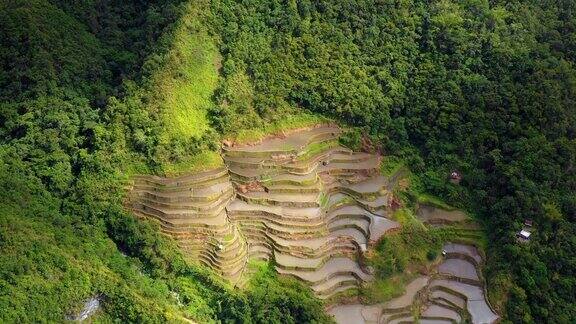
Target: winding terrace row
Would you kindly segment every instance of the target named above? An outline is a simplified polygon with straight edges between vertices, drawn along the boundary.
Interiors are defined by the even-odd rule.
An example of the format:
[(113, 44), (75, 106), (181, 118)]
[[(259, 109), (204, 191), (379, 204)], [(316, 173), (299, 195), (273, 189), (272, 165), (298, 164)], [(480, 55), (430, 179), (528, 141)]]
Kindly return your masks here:
[(443, 261), (432, 274), (418, 277), (408, 284), (403, 295), (384, 303), (373, 305), (352, 304), (335, 306), (329, 310), (338, 323), (417, 323), (493, 323), (498, 320), (498, 316), (492, 309), (486, 300), (480, 266), (483, 260), (475, 247), (467, 245), (449, 243), (444, 246), (445, 256)]
[(198, 260), (214, 269), (235, 284), (241, 284), (248, 259), (274, 260), (278, 273), (296, 277), (308, 283), (320, 298), (328, 298), (340, 292), (356, 287), (364, 281), (370, 280), (373, 276), (361, 265), (362, 252), (388, 231), (398, 227), (398, 223), (386, 218), (391, 183), (379, 174), (380, 156), (353, 152), (339, 145), (337, 140), (342, 130), (331, 126), (322, 126), (290, 134), (286, 137), (267, 139), (256, 145), (225, 147), (222, 152), (226, 168), (175, 178), (165, 178), (153, 176), (139, 176), (135, 178), (127, 205), (137, 216), (153, 219), (160, 223), (162, 232), (176, 239), (186, 256), (192, 260)]

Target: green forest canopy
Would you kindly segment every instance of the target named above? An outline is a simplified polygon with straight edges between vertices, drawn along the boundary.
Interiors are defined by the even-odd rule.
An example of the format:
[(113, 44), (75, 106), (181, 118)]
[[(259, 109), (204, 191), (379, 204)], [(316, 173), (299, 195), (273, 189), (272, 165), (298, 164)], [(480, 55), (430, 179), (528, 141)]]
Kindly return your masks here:
[[(0, 195), (0, 308), (2, 321), (28, 322), (43, 319), (57, 321), (96, 291), (107, 296), (102, 319), (166, 321), (189, 317), (199, 321), (234, 319), (242, 321), (324, 321), (320, 303), (298, 284), (291, 283), (292, 294), (267, 294), (262, 289), (235, 292), (201, 269), (185, 264), (172, 244), (157, 235), (152, 225), (136, 221), (122, 210), (122, 181), (133, 172), (170, 173), (189, 169), (206, 160), (211, 166), (220, 162), (208, 153), (198, 161), (199, 152), (216, 151), (220, 138), (260, 134), (288, 116), (305, 112), (323, 115), (362, 128), (386, 153), (403, 159), (420, 177), (426, 190), (476, 214), (485, 223), (490, 240), (487, 274), (491, 299), (509, 322), (567, 323), (576, 318), (576, 110), (576, 4), (572, 1), (360, 1), (261, 0), (246, 2), (215, 0), (100, 1), (21, 0), (0, 2), (0, 180), (4, 189)], [(524, 219), (533, 219), (537, 229), (530, 245), (517, 245), (514, 236)], [(447, 183), (446, 174), (457, 169), (465, 176), (460, 187)], [(286, 283), (264, 269), (261, 279), (277, 289)], [(183, 306), (178, 306), (170, 291), (186, 297)]]

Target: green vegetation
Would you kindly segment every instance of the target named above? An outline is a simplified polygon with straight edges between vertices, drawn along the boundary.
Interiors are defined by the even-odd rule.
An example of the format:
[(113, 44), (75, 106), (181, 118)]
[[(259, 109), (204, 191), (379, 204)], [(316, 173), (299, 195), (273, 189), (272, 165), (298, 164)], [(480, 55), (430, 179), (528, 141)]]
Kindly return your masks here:
[[(573, 170), (576, 154), (574, 95), (576, 90), (574, 27), (574, 2), (523, 1), (410, 1), (383, 3), (371, 1), (286, 2), (253, 1), (249, 4), (220, 0), (212, 3), (217, 29), (223, 40), (223, 65), (232, 64), (241, 71), (251, 71), (252, 104), (263, 117), (283, 112), (286, 106), (299, 106), (367, 129), (367, 133), (377, 139), (383, 151), (401, 157), (422, 180), (421, 191), (443, 198), (449, 205), (473, 211), (488, 229), (489, 237), (487, 278), (491, 295), (503, 298), (492, 301), (507, 320), (515, 322), (567, 322), (576, 317), (576, 284), (573, 261), (576, 203), (573, 193), (576, 187), (576, 174)], [(525, 218), (534, 220), (539, 227), (530, 244), (519, 246), (514, 237)], [(454, 168), (461, 171), (464, 179), (459, 186), (448, 183), (447, 177)], [(549, 211), (548, 204), (555, 204), (557, 213)]]
[(205, 151), (189, 157), (186, 157), (181, 160), (177, 162), (164, 165), (163, 174), (167, 176), (176, 176), (181, 175), (185, 173), (205, 171), (219, 167), (221, 167), (224, 165), (221, 155), (213, 151)]
[(344, 131), (339, 140), (341, 145), (342, 145), (354, 151), (360, 151), (362, 148), (362, 144), (361, 142), (362, 138), (362, 134), (360, 130), (356, 128), (352, 128), (354, 129), (348, 129)]
[(320, 154), (329, 150), (337, 146), (338, 142), (334, 140), (335, 141), (331, 141), (323, 142), (313, 143), (307, 147), (303, 154), (298, 156), (297, 159), (300, 161), (304, 161), (309, 159)]
[[(278, 298), (259, 292), (233, 290), (216, 275), (197, 265), (187, 263), (174, 243), (161, 235), (156, 224), (136, 219), (124, 210), (122, 189), (130, 175), (142, 173), (178, 174), (185, 171), (211, 167), (223, 163), (216, 152), (220, 136), (208, 127), (205, 114), (216, 83), (215, 69), (217, 50), (208, 42), (209, 34), (197, 16), (209, 12), (205, 4), (166, 0), (139, 2), (64, 1), (32, 0), (0, 3), (0, 99), (0, 249), (0, 323), (63, 322), (66, 315), (78, 312), (89, 297), (102, 295), (102, 307), (91, 319), (97, 322), (185, 322), (189, 319), (199, 322), (269, 322), (261, 313), (263, 305), (278, 318), (292, 312), (296, 323), (312, 319), (325, 321), (320, 302), (311, 297), (309, 289), (294, 280), (289, 283), (291, 293)], [(283, 287), (274, 276), (265, 279), (269, 286)], [(201, 116), (191, 122), (185, 115)], [(205, 88), (195, 88), (198, 84), (208, 81)], [(307, 297), (309, 304), (300, 305)]]
[[(570, 323), (576, 316), (576, 196), (576, 126), (576, 22), (574, 1), (467, 0), (463, 1), (284, 1), (183, 0), (111, 1), (16, 0), (0, 2), (0, 179), (3, 190), (0, 196), (0, 322), (62, 321), (64, 315), (96, 292), (107, 296), (98, 318), (104, 321), (177, 321), (185, 316), (200, 321), (262, 321), (257, 306), (269, 305), (272, 320), (290, 314), (278, 302), (292, 311), (299, 293), (281, 296), (255, 291), (259, 305), (250, 300), (250, 293), (232, 291), (201, 270), (185, 264), (176, 249), (158, 234), (152, 224), (136, 221), (123, 211), (121, 187), (128, 174), (143, 172), (177, 174), (187, 169), (218, 164), (212, 153), (218, 150), (220, 138), (237, 138), (241, 143), (317, 122), (316, 113), (362, 130), (349, 138), (351, 145), (358, 145), (364, 135), (386, 155), (394, 155), (416, 174), (410, 180), (418, 193), (427, 192), (454, 207), (468, 209), (488, 230), (486, 275), (493, 304), (501, 311), (504, 321), (530, 323)], [(441, 238), (452, 235), (411, 226), (399, 235), (383, 241), (381, 249), (398, 248), (397, 260), (383, 259), (380, 272), (393, 275), (413, 263), (426, 262)], [(528, 244), (519, 245), (514, 238), (525, 219), (532, 219), (538, 228)], [(307, 307), (293, 321), (311, 319), (321, 313), (317, 307)], [(455, 168), (464, 176), (459, 186), (449, 183), (446, 177)], [(473, 230), (455, 229), (471, 239), (479, 239)], [(422, 194), (409, 203), (436, 201)], [(171, 296), (172, 290), (180, 293), (181, 306)], [(404, 244), (416, 250), (412, 258)], [(384, 166), (386, 174), (395, 168)]]
[[(21, 162), (9, 150), (1, 153), (2, 163), (0, 182), (4, 189), (0, 195), (1, 206), (0, 235), (2, 247), (0, 272), (2, 296), (0, 300), (1, 318), (3, 322), (34, 322), (39, 320), (61, 322), (64, 316), (78, 309), (84, 300), (99, 293), (104, 296), (104, 308), (97, 317), (103, 321), (140, 322), (146, 320), (156, 322), (172, 321), (183, 322), (183, 316), (201, 319), (207, 314), (212, 318), (230, 316), (213, 312), (216, 301), (231, 293), (226, 287), (214, 280), (210, 274), (185, 264), (173, 243), (158, 235), (158, 228), (151, 223), (138, 221), (123, 212), (118, 187), (111, 174), (85, 172), (74, 186), (78, 197), (70, 197), (65, 201), (47, 189), (38, 178), (31, 174), (25, 163)], [(191, 280), (198, 286), (194, 301), (190, 300), (178, 306), (171, 294), (180, 290), (180, 282), (184, 280)]]
[(430, 250), (436, 251), (440, 250), (442, 243), (441, 238), (436, 231), (427, 229), (420, 223), (411, 221), (405, 223), (399, 232), (384, 238), (379, 242), (375, 252), (379, 254), (379, 257), (375, 258), (376, 263), (374, 265), (378, 276), (384, 278), (393, 274), (405, 272), (409, 266), (416, 267), (425, 263), (428, 261), (427, 255)]
[(230, 128), (230, 130), (225, 130), (225, 134), (230, 134), (234, 137), (234, 142), (238, 144), (245, 144), (258, 142), (267, 136), (280, 135), (284, 133), (303, 128), (311, 127), (316, 125), (331, 122), (328, 118), (323, 117), (304, 112), (292, 112), (290, 114), (278, 117), (271, 121), (263, 124), (261, 126), (257, 123), (251, 125), (243, 126), (246, 128)]
[(402, 225), (402, 227), (414, 227), (418, 228), (425, 229), (425, 227), (423, 223), (419, 220), (418, 219), (413, 210), (412, 210), (408, 208), (402, 208), (397, 210), (396, 210), (392, 216), (392, 220), (393, 219)]
[(260, 262), (252, 262), (251, 266), (252, 270), (256, 272), (252, 277), (249, 283), (247, 290), (250, 297), (249, 301), (252, 309), (256, 310), (254, 317), (255, 322), (262, 323), (328, 323), (332, 321), (323, 311), (321, 301), (314, 297), (311, 290), (305, 287), (294, 278), (284, 277), (278, 276), (272, 264), (268, 264)]
[(164, 60), (152, 79), (153, 86), (151, 90), (158, 94), (160, 105), (159, 110), (163, 113), (164, 123), (163, 130), (167, 138), (188, 138), (193, 137), (200, 138), (209, 127), (207, 116), (207, 111), (212, 104), (211, 98), (217, 85), (218, 75), (219, 54), (213, 39), (208, 34), (202, 22), (202, 3), (189, 3), (183, 8), (182, 18), (178, 20), (173, 30), (170, 49), (164, 55)]
[(427, 268), (432, 264), (436, 262), (443, 245), (448, 242), (459, 242), (473, 245), (486, 250), (487, 242), (484, 231), (473, 226), (467, 226), (467, 223), (457, 223), (440, 227), (427, 227), (419, 220), (411, 209), (403, 208), (396, 211), (392, 217), (402, 225), (400, 230), (384, 237), (378, 242), (373, 255), (368, 259), (368, 263), (375, 268), (376, 279), (365, 287), (361, 292), (362, 298), (369, 302), (379, 302), (386, 301), (403, 293), (405, 285), (409, 283), (421, 270)]
[(414, 276), (400, 275), (395, 276), (384, 279), (378, 278), (365, 287), (360, 291), (360, 295), (364, 302), (369, 303), (376, 303), (382, 301), (387, 301), (402, 295), (405, 291), (406, 286)]
[(442, 209), (450, 211), (456, 209), (456, 208), (449, 205), (437, 197), (424, 193), (420, 193), (417, 195), (417, 199), (418, 203), (431, 206)]
[(384, 156), (381, 165), (381, 173), (386, 176), (391, 176), (405, 167), (405, 162), (400, 158), (396, 156)]
[(235, 138), (235, 142), (239, 144), (244, 144), (255, 143), (259, 141), (265, 137), (266, 135), (262, 130), (258, 129), (243, 129), (239, 131)]
[(323, 193), (322, 192), (319, 198), (319, 204), (321, 208), (326, 208), (327, 204), (328, 205), (330, 197), (327, 195)]

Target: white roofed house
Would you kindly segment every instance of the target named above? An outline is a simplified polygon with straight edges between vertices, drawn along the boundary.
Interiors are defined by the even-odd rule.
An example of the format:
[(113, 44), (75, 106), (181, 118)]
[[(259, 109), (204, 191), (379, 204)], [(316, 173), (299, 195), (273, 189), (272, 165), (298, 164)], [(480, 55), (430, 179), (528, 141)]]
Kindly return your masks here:
[(532, 234), (528, 229), (524, 228), (517, 233), (517, 238), (518, 242), (523, 243), (525, 243), (529, 241)]
[(518, 234), (521, 238), (528, 239), (531, 235), (531, 233), (529, 231), (525, 230), (521, 230)]
[(517, 236), (519, 242), (523, 243), (529, 241), (533, 231), (533, 221), (529, 219), (525, 219), (523, 223), (522, 229), (518, 232), (516, 236)]

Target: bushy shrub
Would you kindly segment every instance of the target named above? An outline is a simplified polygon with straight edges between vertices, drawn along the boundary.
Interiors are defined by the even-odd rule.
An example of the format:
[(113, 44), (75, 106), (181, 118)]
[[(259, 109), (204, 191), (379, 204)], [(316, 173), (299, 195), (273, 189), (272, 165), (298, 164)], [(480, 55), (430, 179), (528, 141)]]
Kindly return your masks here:
[(352, 150), (356, 151), (360, 151), (362, 148), (362, 134), (360, 130), (356, 128), (351, 128), (353, 129), (348, 129), (343, 132), (339, 139), (340, 143), (344, 146), (349, 148)]

